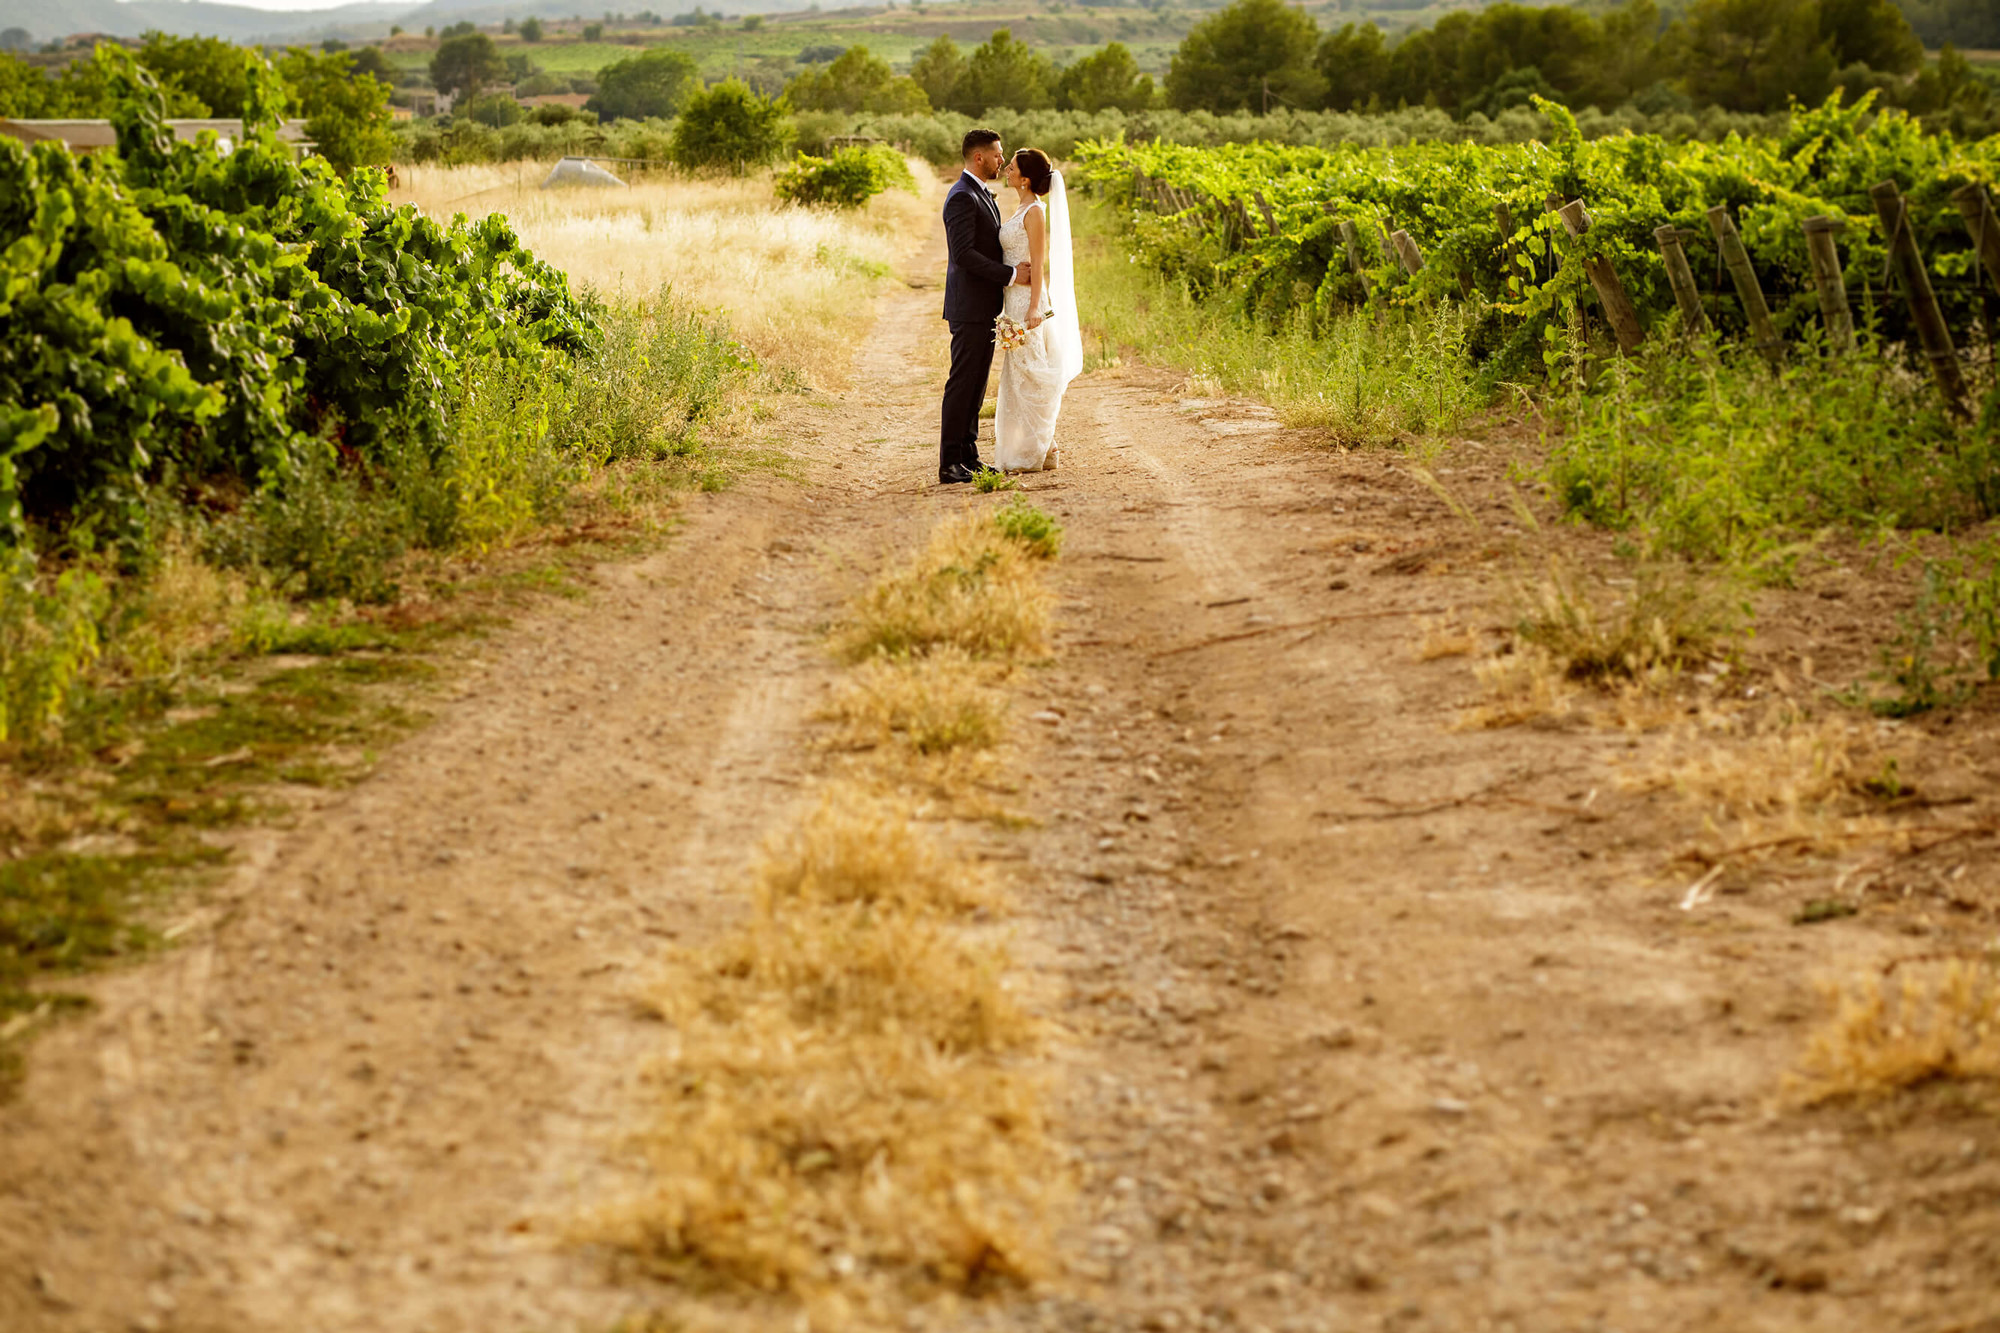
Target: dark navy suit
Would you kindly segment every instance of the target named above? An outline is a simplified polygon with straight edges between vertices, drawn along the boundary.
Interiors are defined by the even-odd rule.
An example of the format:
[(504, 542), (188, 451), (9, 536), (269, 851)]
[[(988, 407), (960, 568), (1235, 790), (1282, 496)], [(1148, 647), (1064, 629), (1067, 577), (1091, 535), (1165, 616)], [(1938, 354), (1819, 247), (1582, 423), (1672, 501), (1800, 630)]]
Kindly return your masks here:
[(951, 331), (951, 364), (942, 405), (940, 473), (956, 464), (976, 469), (980, 466), (977, 448), (979, 416), (994, 355), (994, 324), (1001, 311), (1005, 287), (1013, 281), (1014, 270), (1004, 262), (999, 234), (1001, 214), (989, 191), (964, 171), (946, 196), (943, 212), (948, 251), (943, 317)]

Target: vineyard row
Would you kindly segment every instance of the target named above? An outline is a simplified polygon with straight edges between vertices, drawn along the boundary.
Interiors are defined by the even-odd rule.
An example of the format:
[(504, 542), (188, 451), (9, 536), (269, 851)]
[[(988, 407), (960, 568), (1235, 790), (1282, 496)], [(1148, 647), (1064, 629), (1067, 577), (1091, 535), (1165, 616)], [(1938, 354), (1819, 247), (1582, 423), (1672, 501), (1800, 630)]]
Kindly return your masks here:
[[(1620, 349), (1630, 354), (1666, 327), (1740, 337), (1777, 362), (1789, 341), (1813, 338), (1841, 350), (1854, 346), (1858, 297), (1862, 321), (1886, 342), (1920, 350), (1954, 410), (1967, 404), (1963, 357), (1951, 330), (1980, 319), (1991, 338), (2000, 298), (2000, 230), (1988, 188), (2000, 172), (2000, 137), (1964, 146), (1866, 102), (1797, 112), (1783, 137), (1682, 145), (1639, 134), (1585, 143), (1565, 109), (1544, 103), (1553, 142), (1497, 147), (1431, 144), (1388, 149), (1315, 149), (1256, 144), (1211, 148), (1098, 142), (1081, 151), (1098, 189), (1133, 207), (1135, 258), (1197, 290), (1233, 289), (1270, 314), (1475, 298), (1482, 311), (1470, 351), (1503, 373), (1554, 360), (1581, 307), (1595, 306)], [(1707, 293), (1695, 274), (1713, 263), (1714, 278)]]

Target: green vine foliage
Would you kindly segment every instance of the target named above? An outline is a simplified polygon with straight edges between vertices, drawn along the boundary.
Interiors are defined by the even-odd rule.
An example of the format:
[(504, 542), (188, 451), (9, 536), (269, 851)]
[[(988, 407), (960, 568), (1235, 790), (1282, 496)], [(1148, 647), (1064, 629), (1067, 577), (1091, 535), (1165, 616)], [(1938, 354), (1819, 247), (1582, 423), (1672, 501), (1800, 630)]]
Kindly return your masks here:
[[(1914, 232), (1935, 276), (1948, 321), (1968, 328), (1979, 312), (1973, 247), (1949, 195), (1956, 186), (2000, 180), (2000, 137), (1963, 145), (1897, 111), (1877, 111), (1871, 95), (1844, 107), (1837, 96), (1817, 108), (1795, 110), (1782, 136), (1730, 136), (1718, 143), (1678, 142), (1653, 134), (1623, 134), (1587, 141), (1566, 108), (1536, 99), (1550, 129), (1544, 142), (1491, 146), (1445, 143), (1320, 148), (1254, 143), (1215, 146), (1097, 141), (1079, 147), (1089, 176), (1116, 201), (1130, 202), (1135, 169), (1196, 199), (1245, 202), (1255, 223), (1240, 245), (1222, 245), (1216, 233), (1240, 230), (1227, 204), (1200, 203), (1190, 218), (1162, 219), (1148, 206), (1133, 211), (1135, 258), (1192, 285), (1238, 291), (1252, 308), (1284, 318), (1303, 304), (1324, 316), (1339, 308), (1409, 304), (1473, 294), (1484, 311), (1472, 348), (1498, 379), (1538, 374), (1562, 358), (1572, 321), (1589, 291), (1582, 262), (1593, 254), (1610, 257), (1648, 326), (1672, 320), (1675, 305), (1654, 232), (1667, 224), (1682, 230), (1712, 318), (1726, 335), (1741, 335), (1746, 323), (1729, 282), (1720, 273), (1705, 211), (1725, 204), (1735, 218), (1783, 333), (1795, 337), (1819, 318), (1801, 221), (1822, 213), (1845, 221), (1840, 248), (1856, 306), (1878, 305), (1884, 342), (1909, 342), (1903, 302), (1882, 299), (1887, 244), (1866, 190), (1889, 179), (1905, 191)], [(1585, 201), (1593, 226), (1573, 240), (1546, 206), (1551, 196)], [(1405, 276), (1386, 239), (1395, 229), (1407, 230), (1426, 256), (1415, 279)], [(1339, 218), (1354, 223), (1368, 281), (1350, 271), (1336, 229)], [(1253, 199), (1261, 192), (1273, 212), (1277, 231), (1268, 235)]]
[(111, 54), (118, 153), (77, 159), (57, 146), (0, 142), (0, 545), (20, 543), (30, 525), (106, 521), (116, 533), (137, 529), (144, 490), (168, 473), (279, 488), (298, 468), (337, 454), (366, 467), (392, 446), (441, 447), (461, 367), (486, 357), (549, 364), (557, 374), (601, 337), (594, 312), (569, 291), (564, 276), (528, 254), (502, 218), (442, 223), (387, 202), (383, 175), (364, 168), (345, 180), (319, 159), (296, 160), (276, 136), (283, 88), (264, 61), (251, 53), (243, 135), (231, 151), (211, 135), (179, 143), (165, 125), (166, 103), (157, 81), (122, 52)]

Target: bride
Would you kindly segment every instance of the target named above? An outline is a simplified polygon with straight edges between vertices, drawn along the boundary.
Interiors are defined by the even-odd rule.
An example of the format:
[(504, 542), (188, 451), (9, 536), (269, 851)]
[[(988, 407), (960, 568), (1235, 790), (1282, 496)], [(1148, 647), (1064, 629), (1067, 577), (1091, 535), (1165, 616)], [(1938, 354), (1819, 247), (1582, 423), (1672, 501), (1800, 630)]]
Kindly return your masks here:
[(1031, 260), (1031, 285), (1006, 287), (1002, 313), (1028, 330), (1023, 346), (1005, 351), (1001, 369), (995, 420), (997, 468), (1006, 473), (1053, 469), (1059, 461), (1054, 431), (1066, 386), (1082, 371), (1082, 343), (1076, 306), (1069, 219), (1063, 178), (1042, 150), (1023, 147), (1007, 165), (1003, 182), (1016, 190), (1020, 205), (999, 231), (1005, 260), (1010, 266)]

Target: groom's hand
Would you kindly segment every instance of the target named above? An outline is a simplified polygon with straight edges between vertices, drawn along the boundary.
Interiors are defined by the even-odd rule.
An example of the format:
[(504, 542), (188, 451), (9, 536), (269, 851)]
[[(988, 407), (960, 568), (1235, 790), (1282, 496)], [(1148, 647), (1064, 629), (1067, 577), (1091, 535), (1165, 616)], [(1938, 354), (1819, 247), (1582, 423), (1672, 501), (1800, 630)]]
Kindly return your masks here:
[(1032, 286), (1032, 261), (1024, 261), (1016, 266), (1015, 273), (1014, 285), (1025, 286)]

